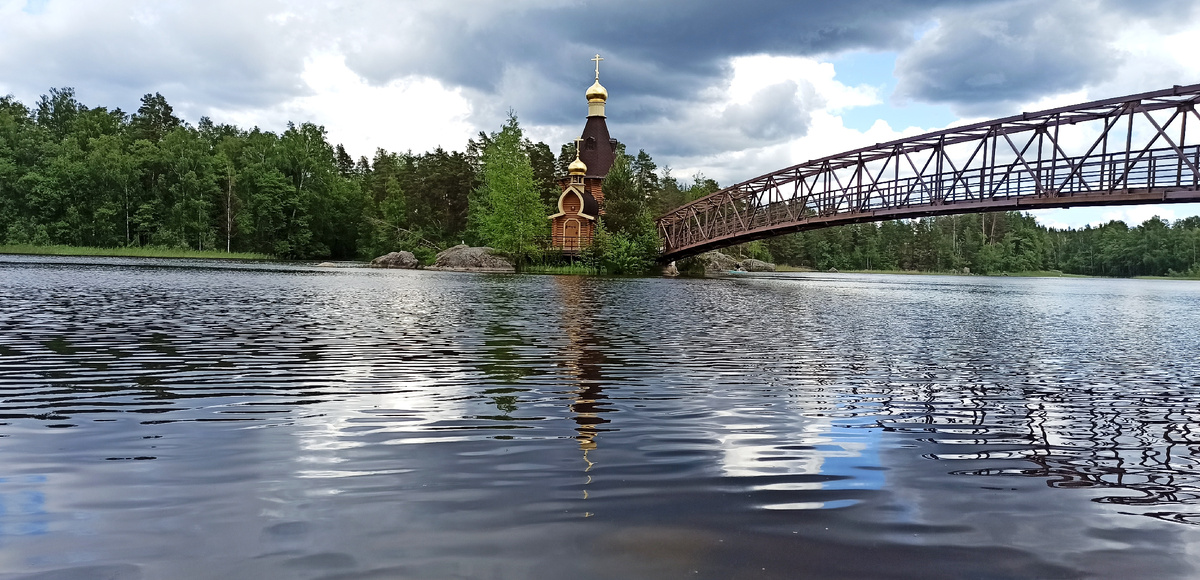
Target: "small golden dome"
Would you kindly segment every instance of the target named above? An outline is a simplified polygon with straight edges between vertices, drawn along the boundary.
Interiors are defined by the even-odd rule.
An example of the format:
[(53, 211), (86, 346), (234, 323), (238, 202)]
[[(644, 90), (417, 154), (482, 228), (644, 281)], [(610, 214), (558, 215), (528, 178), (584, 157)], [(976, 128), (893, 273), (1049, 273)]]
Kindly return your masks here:
[(578, 150), (577, 155), (574, 161), (569, 164), (568, 171), (570, 175), (579, 175), (581, 176), (586, 175), (587, 167), (585, 163), (581, 161), (578, 155)]
[(586, 97), (589, 102), (604, 102), (607, 100), (608, 94), (607, 90), (601, 85), (597, 79), (591, 87), (590, 86), (586, 93)]

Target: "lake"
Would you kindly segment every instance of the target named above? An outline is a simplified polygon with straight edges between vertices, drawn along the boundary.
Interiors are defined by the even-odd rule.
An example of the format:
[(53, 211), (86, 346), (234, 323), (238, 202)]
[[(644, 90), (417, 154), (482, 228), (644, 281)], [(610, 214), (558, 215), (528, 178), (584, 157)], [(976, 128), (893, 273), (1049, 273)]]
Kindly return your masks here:
[(1200, 568), (1200, 283), (1183, 281), (808, 274), (753, 275), (716, 279), (628, 279), (470, 274), (207, 261), (0, 256), (0, 579), (720, 578), (1194, 578)]

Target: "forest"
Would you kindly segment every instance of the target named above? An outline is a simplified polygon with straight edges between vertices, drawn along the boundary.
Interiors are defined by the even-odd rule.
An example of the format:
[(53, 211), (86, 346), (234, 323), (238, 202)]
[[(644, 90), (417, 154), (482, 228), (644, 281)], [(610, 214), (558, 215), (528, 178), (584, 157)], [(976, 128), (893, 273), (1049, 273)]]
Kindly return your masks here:
[[(515, 113), (494, 133), (481, 132), (459, 151), (394, 152), (378, 149), (370, 156), (353, 157), (343, 146), (330, 144), (325, 129), (312, 123), (290, 124), (281, 133), (198, 120), (194, 126), (180, 119), (162, 94), (146, 94), (136, 112), (83, 105), (70, 88), (51, 89), (30, 107), (9, 96), (0, 98), (0, 245), (65, 245), (104, 248), (170, 248), (260, 253), (282, 259), (368, 259), (394, 250), (411, 250), (427, 263), (437, 251), (461, 243), (491, 246), (527, 264), (546, 260), (547, 220), (560, 192), (556, 182), (574, 156), (572, 143), (559, 146), (557, 156), (547, 144), (525, 139)], [(1066, 273), (1105, 276), (1198, 276), (1199, 217), (1169, 223), (1156, 218), (1132, 227), (1119, 221), (1072, 231), (1042, 227), (1032, 216), (1011, 212), (862, 224), (804, 232), (739, 246), (729, 252), (790, 265), (821, 269), (995, 273), (1058, 270)], [(620, 155), (604, 184), (606, 203), (602, 234), (586, 259), (607, 273), (651, 272), (658, 245), (651, 217), (719, 189), (718, 183), (699, 174), (680, 181), (642, 149), (632, 155), (620, 144)]]

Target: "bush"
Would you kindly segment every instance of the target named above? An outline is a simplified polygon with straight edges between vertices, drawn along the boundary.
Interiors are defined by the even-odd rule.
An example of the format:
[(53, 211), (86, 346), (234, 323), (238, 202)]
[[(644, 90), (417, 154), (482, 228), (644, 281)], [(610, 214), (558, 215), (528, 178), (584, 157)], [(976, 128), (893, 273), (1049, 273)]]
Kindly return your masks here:
[(597, 229), (593, 250), (605, 273), (617, 275), (644, 275), (653, 271), (658, 253), (659, 241), (653, 227), (653, 223), (646, 214), (643, 219), (649, 223), (649, 229), (643, 224), (634, 234), (608, 232), (602, 221)]

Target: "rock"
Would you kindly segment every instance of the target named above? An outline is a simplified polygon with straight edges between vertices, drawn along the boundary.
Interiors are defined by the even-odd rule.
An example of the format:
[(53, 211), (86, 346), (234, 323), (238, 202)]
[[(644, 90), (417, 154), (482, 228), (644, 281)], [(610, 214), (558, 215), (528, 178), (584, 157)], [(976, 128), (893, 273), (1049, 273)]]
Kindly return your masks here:
[(680, 273), (674, 261), (662, 268), (662, 275), (668, 277), (676, 277), (680, 275)]
[(489, 247), (470, 247), (466, 245), (458, 245), (437, 254), (433, 265), (429, 269), (433, 270), (479, 272), (510, 273), (515, 272), (514, 265), (504, 257), (495, 254), (493, 249)]
[(317, 267), (323, 267), (330, 268), (337, 267), (336, 264), (329, 262), (324, 262), (317, 264)]
[(969, 267), (963, 267), (962, 269), (962, 273), (966, 275), (972, 274), (971, 273), (971, 271)]
[(415, 269), (419, 267), (419, 263), (412, 252), (400, 251), (390, 253), (376, 258), (370, 263), (370, 267), (382, 268)]
[(718, 251), (710, 251), (697, 256), (703, 265), (706, 274), (719, 274), (738, 269), (738, 262), (733, 258)]
[(749, 272), (774, 272), (776, 268), (774, 264), (769, 263), (755, 259), (746, 259), (738, 264), (740, 269)]
[(839, 273), (839, 270), (835, 268), (831, 268), (827, 271), (830, 273)]

